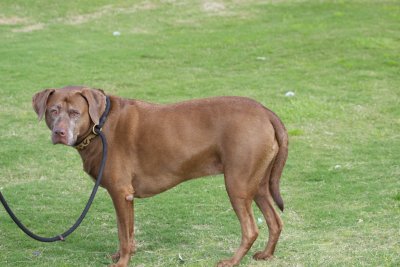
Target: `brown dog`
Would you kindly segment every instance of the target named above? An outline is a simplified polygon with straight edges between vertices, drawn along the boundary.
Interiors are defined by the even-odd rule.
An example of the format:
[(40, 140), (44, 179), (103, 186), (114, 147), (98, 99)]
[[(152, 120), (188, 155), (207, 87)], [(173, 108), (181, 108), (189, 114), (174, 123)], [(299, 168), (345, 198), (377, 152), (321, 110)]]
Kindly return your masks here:
[[(273, 200), (283, 211), (283, 203), (279, 190), (279, 182), (288, 152), (288, 137), (284, 126), (275, 114), (257, 102), (250, 99), (239, 97), (220, 97), (189, 101), (170, 105), (160, 105), (110, 96), (111, 110), (103, 129), (108, 141), (108, 157), (101, 185), (109, 192), (113, 201), (117, 217), (120, 248), (115, 257), (118, 261), (114, 266), (128, 266), (131, 254), (135, 251), (133, 197), (141, 198), (153, 196), (171, 188), (182, 182), (193, 178), (223, 173), (227, 192), (241, 225), (242, 237), (241, 244), (231, 259), (219, 261), (218, 266), (232, 266), (237, 265), (259, 235), (251, 205), (254, 200), (265, 217), (269, 230), (269, 239), (265, 250), (255, 253), (254, 258), (258, 260), (272, 258), (283, 224), (273, 205)], [(52, 143), (76, 146), (82, 159), (85, 171), (93, 178), (97, 176), (102, 153), (101, 139), (91, 135), (93, 126), (99, 123), (99, 118), (105, 110), (106, 96), (102, 90), (77, 86), (58, 89), (46, 89), (34, 95), (33, 106), (40, 120), (43, 116), (52, 132)]]

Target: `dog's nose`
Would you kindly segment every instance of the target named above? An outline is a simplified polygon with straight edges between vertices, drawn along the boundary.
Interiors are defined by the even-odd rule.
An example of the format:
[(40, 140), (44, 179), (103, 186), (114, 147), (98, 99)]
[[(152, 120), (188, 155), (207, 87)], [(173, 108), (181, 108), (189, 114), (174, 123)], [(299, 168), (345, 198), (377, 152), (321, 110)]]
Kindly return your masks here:
[(54, 130), (54, 134), (59, 136), (64, 137), (66, 135), (66, 131), (64, 129), (60, 128), (55, 128)]

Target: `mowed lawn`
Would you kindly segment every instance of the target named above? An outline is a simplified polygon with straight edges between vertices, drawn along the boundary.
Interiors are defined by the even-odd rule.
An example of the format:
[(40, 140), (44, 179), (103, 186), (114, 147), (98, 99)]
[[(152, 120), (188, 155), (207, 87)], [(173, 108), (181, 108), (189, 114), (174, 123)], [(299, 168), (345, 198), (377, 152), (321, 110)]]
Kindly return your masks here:
[[(87, 201), (93, 182), (83, 171), (80, 157), (73, 148), (51, 145), (49, 131), (43, 122), (39, 123), (30, 103), (32, 95), (43, 88), (70, 85), (85, 85), (103, 89), (110, 94), (162, 103), (168, 103), (194, 98), (224, 95), (240, 95), (256, 99), (276, 112), (284, 122), (290, 134), (289, 158), (280, 184), (286, 208), (282, 215), (285, 225), (273, 261), (257, 262), (250, 257), (263, 247), (268, 237), (268, 230), (259, 211), (254, 207), (261, 234), (240, 266), (400, 266), (400, 1), (367, 1), (295, 1), (283, 0), (181, 1), (175, 0), (119, 1), (49, 1), (1, 0), (0, 7), (0, 189), (22, 221), (36, 233), (51, 236), (61, 233), (75, 221)], [(153, 198), (135, 200), (137, 254), (132, 258), (131, 266), (214, 266), (217, 261), (229, 257), (240, 244), (240, 226), (226, 195), (222, 176), (189, 181)], [(29, 239), (13, 223), (0, 206), (0, 266), (105, 266), (111, 263), (109, 255), (118, 248), (116, 223), (112, 203), (106, 192), (101, 189), (83, 225), (64, 242), (45, 244)], [(290, 97), (284, 96), (289, 90), (295, 94)]]

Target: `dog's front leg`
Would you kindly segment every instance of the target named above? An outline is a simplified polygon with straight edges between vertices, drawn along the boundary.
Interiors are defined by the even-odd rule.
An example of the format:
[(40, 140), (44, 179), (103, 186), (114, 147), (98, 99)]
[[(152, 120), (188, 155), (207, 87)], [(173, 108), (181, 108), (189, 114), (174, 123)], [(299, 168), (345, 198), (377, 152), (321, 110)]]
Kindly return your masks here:
[(131, 254), (135, 251), (134, 242), (134, 222), (133, 199), (133, 190), (132, 186), (128, 186), (120, 188), (112, 188), (107, 190), (111, 196), (116, 212), (118, 228), (118, 233), (120, 245), (119, 246), (119, 250), (116, 255), (112, 256), (119, 262), (110, 266), (119, 267), (123, 267), (127, 266), (130, 260)]

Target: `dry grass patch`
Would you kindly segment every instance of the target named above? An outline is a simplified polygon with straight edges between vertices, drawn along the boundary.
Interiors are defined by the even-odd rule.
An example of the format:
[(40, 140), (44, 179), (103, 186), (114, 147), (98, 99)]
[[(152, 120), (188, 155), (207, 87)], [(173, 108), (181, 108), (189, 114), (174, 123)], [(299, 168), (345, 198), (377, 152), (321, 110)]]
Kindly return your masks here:
[(17, 33), (26, 33), (36, 31), (43, 30), (46, 26), (46, 24), (42, 23), (34, 23), (36, 24), (27, 25), (20, 28), (12, 29), (12, 32)]
[(207, 1), (203, 3), (202, 7), (204, 11), (209, 12), (221, 12), (226, 10), (225, 4), (221, 2), (213, 2)]
[(16, 17), (18, 16), (13, 16), (11, 17), (0, 17), (0, 25), (18, 25), (27, 23), (28, 20), (26, 18)]
[(112, 5), (107, 5), (100, 8), (96, 11), (92, 13), (83, 14), (79, 15), (75, 15), (60, 19), (60, 22), (64, 23), (68, 25), (78, 25), (90, 22), (96, 20), (100, 19), (105, 16), (119, 14), (130, 14), (135, 13), (139, 11), (146, 10), (151, 10), (157, 8), (157, 5), (153, 3), (145, 1), (145, 2), (134, 4), (130, 6), (124, 7), (115, 7)]

